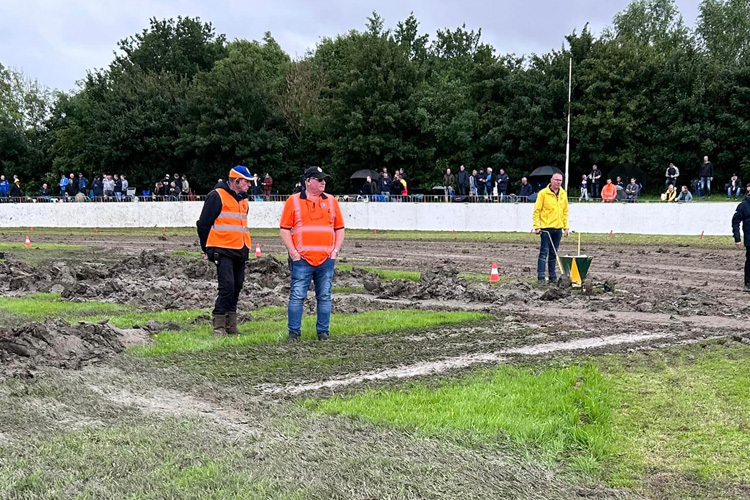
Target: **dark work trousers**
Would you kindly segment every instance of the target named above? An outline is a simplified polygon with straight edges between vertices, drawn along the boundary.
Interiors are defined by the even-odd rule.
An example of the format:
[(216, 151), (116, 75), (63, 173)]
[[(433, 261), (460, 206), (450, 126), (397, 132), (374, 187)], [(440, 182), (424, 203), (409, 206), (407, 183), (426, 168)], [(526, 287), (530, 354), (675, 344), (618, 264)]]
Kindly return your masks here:
[(545, 267), (548, 267), (548, 275), (551, 282), (556, 280), (556, 252), (559, 247), (563, 232), (563, 229), (549, 228), (542, 228), (541, 233), (540, 250), (538, 259), (537, 274), (538, 279), (543, 280), (545, 277)]
[(236, 312), (238, 299), (243, 286), (245, 273), (245, 263), (243, 259), (234, 259), (221, 255), (217, 255), (216, 260), (218, 279), (218, 293), (213, 312), (213, 315), (224, 315), (230, 312)]
[(746, 259), (744, 269), (744, 285), (746, 286), (750, 286), (750, 246), (746, 246)]
[(591, 183), (591, 197), (594, 198), (599, 198), (601, 190), (600, 189), (600, 181), (596, 181)]

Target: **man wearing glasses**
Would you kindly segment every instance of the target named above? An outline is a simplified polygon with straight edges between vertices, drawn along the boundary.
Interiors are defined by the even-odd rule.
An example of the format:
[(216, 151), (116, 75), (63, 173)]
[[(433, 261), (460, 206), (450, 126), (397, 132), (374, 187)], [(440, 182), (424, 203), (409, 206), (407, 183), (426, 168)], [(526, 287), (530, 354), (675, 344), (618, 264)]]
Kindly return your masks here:
[(288, 342), (300, 341), (303, 306), (311, 280), (314, 282), (317, 306), (317, 318), (316, 329), (318, 341), (328, 341), (331, 310), (332, 286), (335, 261), (339, 254), (345, 235), (344, 222), (337, 200), (324, 192), (328, 175), (319, 167), (309, 167), (304, 171), (302, 192), (293, 195), (286, 201), (280, 221), (280, 235), (289, 255), (291, 271), (291, 283), (288, 310)]
[(204, 204), (200, 218), (197, 222), (197, 230), (204, 257), (217, 265), (218, 293), (212, 315), (213, 335), (239, 334), (237, 323), (237, 303), (244, 282), (245, 266), (251, 246), (251, 238), (247, 221), (249, 206), (246, 195), (252, 176), (246, 166), (235, 166), (230, 171), (226, 182), (222, 181), (209, 193)]

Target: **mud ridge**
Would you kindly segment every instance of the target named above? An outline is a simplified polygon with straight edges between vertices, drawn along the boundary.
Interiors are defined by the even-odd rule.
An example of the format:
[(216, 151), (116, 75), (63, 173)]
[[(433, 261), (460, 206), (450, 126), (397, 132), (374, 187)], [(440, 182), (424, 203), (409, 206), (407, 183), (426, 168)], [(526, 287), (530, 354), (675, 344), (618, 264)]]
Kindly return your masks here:
[(332, 379), (320, 382), (287, 386), (282, 386), (275, 384), (268, 384), (257, 386), (261, 391), (274, 394), (285, 393), (294, 395), (322, 389), (331, 389), (375, 380), (408, 378), (441, 373), (455, 369), (463, 368), (481, 363), (503, 363), (510, 355), (525, 355), (532, 356), (556, 352), (584, 350), (607, 346), (627, 344), (635, 344), (660, 339), (672, 338), (676, 335), (669, 333), (642, 333), (640, 334), (619, 334), (603, 337), (597, 337), (578, 339), (569, 341), (538, 344), (502, 350), (494, 352), (453, 357), (435, 361), (425, 362), (347, 377)]

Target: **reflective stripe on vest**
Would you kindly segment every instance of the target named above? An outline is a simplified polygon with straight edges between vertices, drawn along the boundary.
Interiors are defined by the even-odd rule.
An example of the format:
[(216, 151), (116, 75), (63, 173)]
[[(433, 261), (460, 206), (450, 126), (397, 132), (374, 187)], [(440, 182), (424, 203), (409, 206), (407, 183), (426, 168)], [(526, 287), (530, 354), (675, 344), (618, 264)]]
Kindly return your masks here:
[(250, 231), (247, 227), (247, 213), (249, 209), (249, 205), (247, 199), (243, 199), (238, 202), (234, 196), (223, 189), (217, 189), (216, 191), (220, 196), (222, 203), (222, 210), (219, 216), (215, 220), (209, 232), (206, 246), (231, 249), (241, 249), (244, 247), (251, 248), (251, 243)]
[[(296, 249), (302, 254), (306, 251), (316, 252), (315, 251), (330, 253), (333, 249), (335, 240), (334, 228), (333, 227), (335, 220), (335, 210), (333, 205), (334, 201), (330, 197), (329, 216), (329, 224), (324, 226), (320, 225), (303, 225), (301, 196), (299, 193), (292, 196), (295, 215), (294, 222), (293, 235)], [(310, 245), (305, 244), (303, 236), (306, 233), (330, 236), (330, 246)], [(319, 242), (319, 238), (313, 238), (313, 241)]]

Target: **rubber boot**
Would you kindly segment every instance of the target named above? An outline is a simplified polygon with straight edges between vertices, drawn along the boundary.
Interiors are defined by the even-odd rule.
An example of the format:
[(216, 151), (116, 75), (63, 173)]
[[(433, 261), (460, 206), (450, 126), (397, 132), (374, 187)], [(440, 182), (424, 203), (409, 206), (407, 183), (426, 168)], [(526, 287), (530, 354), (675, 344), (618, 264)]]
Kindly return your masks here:
[(222, 336), (227, 334), (226, 325), (227, 319), (227, 315), (213, 315), (212, 318), (213, 330), (213, 334), (217, 336)]
[(237, 312), (228, 312), (226, 316), (226, 333), (232, 335), (239, 335), (240, 331), (238, 330), (237, 321)]

